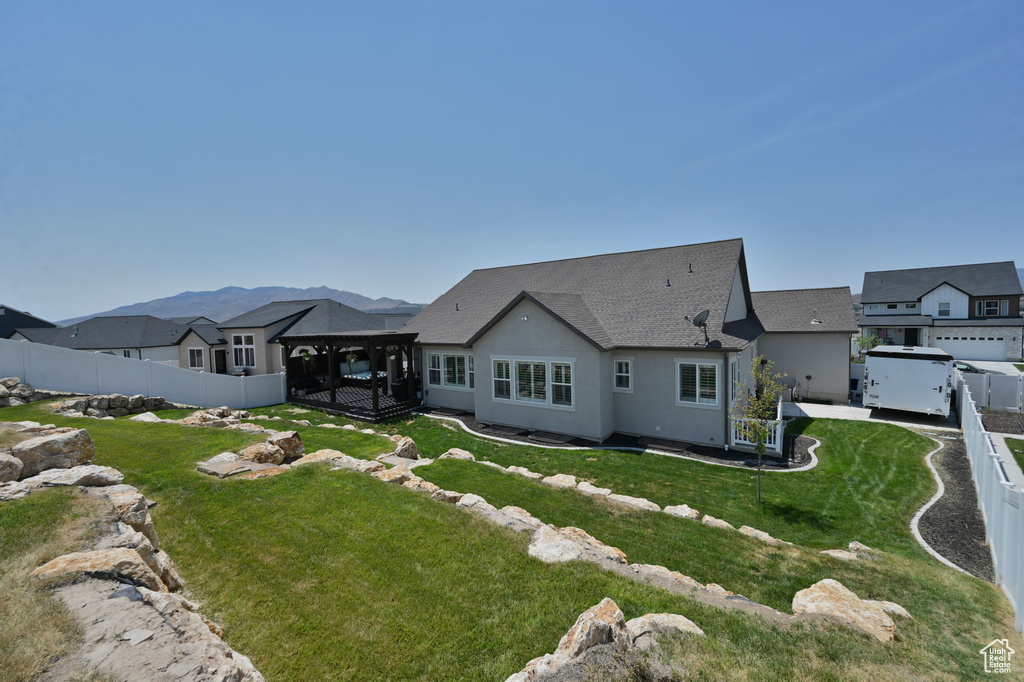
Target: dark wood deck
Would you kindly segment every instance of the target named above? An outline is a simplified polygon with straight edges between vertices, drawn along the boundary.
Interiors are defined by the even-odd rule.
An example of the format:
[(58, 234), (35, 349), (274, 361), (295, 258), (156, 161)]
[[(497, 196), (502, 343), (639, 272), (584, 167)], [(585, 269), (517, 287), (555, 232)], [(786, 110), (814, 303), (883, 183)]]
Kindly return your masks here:
[(372, 393), (369, 389), (351, 386), (336, 388), (336, 401), (331, 403), (329, 390), (308, 394), (303, 397), (289, 396), (288, 401), (295, 403), (331, 410), (362, 421), (379, 422), (409, 413), (421, 404), (421, 400), (415, 400), (402, 402), (395, 400), (391, 395), (382, 394), (378, 396), (378, 409), (374, 413)]

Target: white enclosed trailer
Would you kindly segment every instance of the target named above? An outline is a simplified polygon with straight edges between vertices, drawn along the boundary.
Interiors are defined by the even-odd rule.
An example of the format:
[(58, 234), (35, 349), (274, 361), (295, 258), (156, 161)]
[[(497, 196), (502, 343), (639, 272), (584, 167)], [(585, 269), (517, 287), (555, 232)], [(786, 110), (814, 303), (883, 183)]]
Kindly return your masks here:
[(879, 346), (867, 352), (864, 374), (863, 404), (867, 407), (887, 408), (948, 416), (951, 405), (951, 394), (955, 367), (954, 358), (946, 352), (936, 348), (909, 346)]

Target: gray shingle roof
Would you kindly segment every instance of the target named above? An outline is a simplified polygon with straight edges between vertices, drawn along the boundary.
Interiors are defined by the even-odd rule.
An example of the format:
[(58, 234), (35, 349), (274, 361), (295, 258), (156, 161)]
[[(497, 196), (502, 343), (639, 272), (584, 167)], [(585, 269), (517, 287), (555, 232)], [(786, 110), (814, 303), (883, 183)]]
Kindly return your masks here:
[(82, 321), (73, 326), (51, 329), (18, 329), (17, 331), (33, 342), (73, 349), (89, 350), (104, 349), (124, 349), (158, 347), (175, 345), (188, 330), (187, 326), (178, 325), (166, 320), (147, 315), (125, 316), (97, 317)]
[(0, 304), (0, 339), (7, 339), (17, 328), (54, 328), (56, 325), (25, 312)]
[(871, 303), (914, 301), (946, 282), (971, 296), (1008, 296), (1024, 294), (1013, 261), (1002, 262), (914, 269), (865, 272), (861, 303)]
[(703, 346), (703, 333), (683, 318), (709, 308), (708, 331), (712, 341), (725, 348), (743, 348), (764, 331), (755, 317), (741, 323), (723, 324), (737, 267), (741, 267), (745, 283), (745, 267), (742, 239), (475, 270), (415, 317), (403, 330), (419, 333), (418, 343), (465, 345), (524, 291), (602, 348), (682, 348)]
[(221, 329), (246, 328), (262, 328), (312, 308), (326, 298), (319, 301), (315, 300), (295, 301), (279, 301), (266, 304), (216, 325)]
[(319, 299), (311, 302), (314, 306), (294, 323), (267, 341), (276, 342), (280, 336), (295, 336), (324, 334), (387, 329), (387, 316), (367, 313), (345, 305), (330, 299)]
[[(215, 345), (226, 344), (226, 340), (225, 336), (220, 330), (217, 325), (209, 324), (196, 324), (190, 325), (190, 329), (198, 335), (203, 341), (209, 345)], [(182, 340), (185, 338), (183, 334)]]
[[(751, 292), (755, 313), (767, 332), (855, 333), (858, 329), (852, 296), (849, 287)], [(816, 318), (821, 324), (811, 323)]]

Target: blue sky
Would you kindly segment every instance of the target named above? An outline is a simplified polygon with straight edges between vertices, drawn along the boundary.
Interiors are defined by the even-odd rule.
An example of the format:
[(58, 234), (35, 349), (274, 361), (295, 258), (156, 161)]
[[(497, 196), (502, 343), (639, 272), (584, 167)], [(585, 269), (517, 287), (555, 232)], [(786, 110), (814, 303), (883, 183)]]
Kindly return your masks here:
[(1024, 268), (1024, 7), (1018, 0), (962, 2), (585, 2), (245, 3), (0, 2), (0, 302), (56, 320), (180, 292), (229, 286), (326, 286), (428, 303), (474, 268), (742, 237), (754, 289), (850, 285), (856, 293), (866, 270), (1014, 259)]

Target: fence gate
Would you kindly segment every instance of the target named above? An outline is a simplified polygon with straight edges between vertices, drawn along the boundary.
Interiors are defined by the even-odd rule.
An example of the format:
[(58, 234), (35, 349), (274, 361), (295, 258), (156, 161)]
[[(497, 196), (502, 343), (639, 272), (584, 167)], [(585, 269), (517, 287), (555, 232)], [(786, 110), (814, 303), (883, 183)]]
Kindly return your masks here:
[(1013, 376), (991, 375), (989, 379), (989, 409), (999, 411), (1022, 412), (1022, 400), (1024, 400), (1024, 375)]
[(974, 402), (977, 407), (988, 407), (989, 403), (989, 381), (992, 375), (985, 373), (963, 373), (962, 378), (963, 382), (969, 387)]

